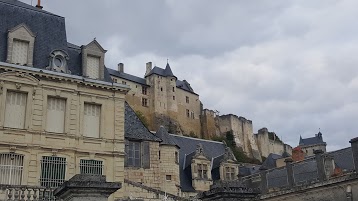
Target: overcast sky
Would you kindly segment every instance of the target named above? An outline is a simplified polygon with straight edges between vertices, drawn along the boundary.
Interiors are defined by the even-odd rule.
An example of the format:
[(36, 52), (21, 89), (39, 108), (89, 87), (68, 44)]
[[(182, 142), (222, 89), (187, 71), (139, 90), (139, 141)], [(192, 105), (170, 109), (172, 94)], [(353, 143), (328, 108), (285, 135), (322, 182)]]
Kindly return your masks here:
[[(226, 0), (222, 1), (212, 0), (165, 0), (145, 1), (133, 0), (128, 1), (116, 0), (42, 0), (44, 9), (66, 18), (68, 41), (79, 45), (88, 44), (95, 37), (107, 51), (106, 56), (106, 67), (115, 68), (120, 61), (125, 64), (125, 72), (139, 76), (143, 76), (145, 72), (145, 62), (152, 61), (156, 66), (165, 67), (167, 57), (174, 73), (179, 79), (186, 79), (200, 96), (205, 108), (217, 110), (222, 114), (232, 113), (252, 120), (255, 132), (264, 126), (273, 131), (287, 143), (296, 147), (300, 137), (313, 137), (320, 128), (329, 150), (333, 150), (349, 146), (349, 140), (356, 136), (358, 116), (358, 11), (358, 0), (317, 0), (313, 1), (287, 0), (264, 1), (260, 0)], [(22, 0), (30, 4), (32, 0)], [(33, 0), (34, 6), (37, 1)]]

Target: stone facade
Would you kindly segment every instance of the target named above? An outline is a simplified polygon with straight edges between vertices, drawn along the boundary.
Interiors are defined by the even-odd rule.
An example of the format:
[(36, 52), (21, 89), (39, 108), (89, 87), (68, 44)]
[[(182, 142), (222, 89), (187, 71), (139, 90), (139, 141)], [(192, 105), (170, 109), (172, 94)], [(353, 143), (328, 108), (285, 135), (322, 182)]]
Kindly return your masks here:
[[(292, 147), (289, 145), (284, 143), (280, 140), (276, 140), (275, 138), (277, 137), (275, 133), (271, 132), (269, 132), (267, 128), (263, 128), (258, 131), (258, 133), (254, 135), (257, 142), (258, 147), (262, 156), (267, 158), (269, 154), (272, 153), (280, 155), (284, 154), (285, 152), (289, 154), (290, 155), (292, 155)], [(269, 136), (271, 135), (272, 137)]]
[[(0, 154), (5, 154), (9, 153), (23, 156), (23, 167), (21, 178), (21, 185), (31, 185), (35, 186), (41, 184), (41, 176), (44, 170), (41, 169), (41, 162), (44, 156), (48, 156), (61, 157), (65, 158), (65, 175), (63, 179), (67, 180), (76, 174), (80, 173), (80, 159), (103, 161), (103, 172), (107, 177), (108, 181), (116, 181), (123, 182), (124, 176), (124, 170), (123, 166), (124, 156), (124, 96), (129, 89), (120, 85), (104, 84), (97, 83), (90, 80), (86, 81), (79, 77), (54, 74), (49, 71), (35, 71), (29, 67), (21, 67), (0, 63), (0, 81), (1, 85), (0, 102), (0, 134), (1, 138), (0, 149)], [(23, 129), (7, 127), (3, 124), (6, 120), (5, 112), (6, 110), (7, 94), (12, 91), (19, 92), (27, 94), (25, 126)], [(64, 133), (59, 133), (50, 132), (46, 130), (46, 112), (48, 107), (47, 103), (48, 97), (54, 97), (66, 99)], [(98, 138), (87, 137), (83, 130), (83, 116), (85, 103), (94, 103), (101, 106), (100, 137)]]
[[(201, 136), (201, 125), (200, 121), (201, 107), (201, 103), (199, 99), (199, 95), (194, 92), (187, 81), (180, 81), (172, 73), (168, 75), (160, 73), (165, 70), (158, 67), (152, 68), (152, 62), (148, 62), (146, 65), (147, 71), (145, 77), (141, 78), (130, 75), (124, 73), (124, 68), (123, 64), (119, 64), (118, 71), (110, 71), (113, 81), (118, 83), (122, 83), (130, 86), (131, 90), (126, 96), (126, 100), (135, 111), (140, 111), (146, 118), (150, 130), (157, 130), (160, 126), (164, 126), (172, 133)], [(168, 63), (166, 68), (171, 70)]]
[(249, 157), (257, 159), (260, 161), (262, 160), (260, 152), (253, 134), (253, 128), (252, 121), (247, 119), (243, 117), (239, 117), (235, 115), (230, 114), (228, 115), (222, 115), (218, 117), (219, 123), (219, 127), (220, 133), (225, 133), (228, 131), (232, 131), (233, 133), (235, 142), (238, 147), (242, 147), (244, 151)]

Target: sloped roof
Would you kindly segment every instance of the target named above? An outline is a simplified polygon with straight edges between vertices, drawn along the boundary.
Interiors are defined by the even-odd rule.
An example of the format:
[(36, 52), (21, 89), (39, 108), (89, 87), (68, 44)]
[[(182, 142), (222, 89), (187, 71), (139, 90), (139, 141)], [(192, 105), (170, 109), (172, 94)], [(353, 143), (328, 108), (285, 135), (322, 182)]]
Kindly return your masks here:
[[(48, 57), (53, 50), (59, 49), (68, 52), (65, 24), (65, 19), (61, 17), (40, 9), (17, 0), (0, 0), (0, 44), (7, 44), (7, 40), (8, 30), (12, 29), (20, 24), (24, 24), (36, 35), (36, 39), (34, 45), (33, 65), (34, 67), (43, 69), (47, 67), (49, 62)], [(7, 46), (2, 45), (0, 48), (0, 61), (6, 62), (7, 50)]]
[(262, 166), (268, 169), (271, 169), (276, 167), (276, 160), (282, 158), (282, 156), (277, 154), (270, 153), (269, 155), (263, 163)]
[(110, 75), (130, 81), (143, 85), (150, 86), (146, 84), (146, 80), (143, 78), (138, 77), (127, 73), (117, 71), (117, 70), (112, 69), (108, 68), (108, 71)]
[(168, 131), (162, 126), (160, 126), (160, 128), (158, 130), (155, 134), (156, 136), (162, 140), (163, 141), (159, 143), (162, 145), (171, 145), (179, 147), (175, 142), (175, 141), (171, 135), (169, 135)]
[(196, 95), (197, 95), (191, 87), (189, 83), (185, 80), (181, 81), (182, 80), (176, 80), (176, 87), (188, 92), (192, 93)]
[(157, 66), (154, 67), (145, 77), (149, 76), (153, 74), (159, 75), (165, 77), (173, 77), (177, 78), (176, 77), (173, 73), (169, 64), (168, 62), (165, 69), (163, 69)]
[(226, 145), (221, 142), (212, 141), (189, 137), (181, 136), (170, 134), (174, 139), (176, 143), (176, 144), (180, 146), (179, 155), (179, 162), (180, 178), (180, 182), (182, 190), (182, 191), (187, 192), (195, 192), (194, 188), (192, 186), (192, 179), (188, 169), (187, 167), (186, 169), (182, 166), (187, 166), (187, 163), (191, 163), (191, 160), (186, 162), (184, 162), (187, 158), (191, 158), (186, 156), (194, 154), (198, 144), (202, 144), (203, 150), (206, 156), (210, 158), (211, 159), (221, 155), (226, 152), (225, 151)]
[(169, 64), (168, 62), (164, 71), (164, 74), (168, 77), (175, 77), (173, 73)]
[(131, 108), (127, 102), (125, 102), (125, 123), (124, 127), (125, 133), (125, 138), (130, 139), (141, 140), (152, 141), (156, 141), (161, 142), (162, 140), (150, 132), (144, 125), (135, 113), (133, 109)]
[(351, 147), (348, 147), (346, 148), (330, 152), (327, 153), (332, 156), (333, 156), (336, 166), (337, 166), (343, 170), (344, 171), (353, 171), (354, 169), (354, 161)]
[(322, 134), (320, 131), (316, 136), (308, 138), (304, 138), (300, 137), (299, 145), (303, 146), (307, 145), (322, 144), (327, 144), (323, 141)]
[[(67, 62), (69, 71), (74, 75), (82, 76), (82, 63), (81, 48), (78, 46), (67, 42), (65, 22), (65, 18), (27, 4), (17, 0), (0, 0), (0, 44), (7, 44), (8, 36), (8, 31), (22, 24), (35, 35), (35, 39), (33, 55), (33, 68), (44, 69), (49, 66), (49, 55), (55, 50), (60, 50), (65, 52), (69, 56), (69, 60)], [(0, 62), (6, 62), (7, 58), (7, 45), (0, 45)], [(105, 68), (104, 77), (104, 81), (111, 82), (110, 76)]]

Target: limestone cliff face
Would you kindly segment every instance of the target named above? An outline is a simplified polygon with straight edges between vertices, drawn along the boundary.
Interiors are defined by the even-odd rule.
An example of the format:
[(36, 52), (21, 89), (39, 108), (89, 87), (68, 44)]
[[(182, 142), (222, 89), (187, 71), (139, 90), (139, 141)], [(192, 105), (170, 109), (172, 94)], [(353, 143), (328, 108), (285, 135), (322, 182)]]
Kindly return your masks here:
[(267, 128), (263, 128), (258, 131), (258, 132), (259, 133), (254, 135), (260, 152), (263, 157), (267, 157), (270, 153), (281, 155), (285, 152), (291, 155), (292, 155), (292, 148), (291, 146), (284, 143), (280, 140), (279, 140), (274, 132), (269, 132)]
[(216, 118), (219, 131), (222, 134), (227, 132), (228, 131), (232, 131), (233, 133), (235, 142), (237, 146), (242, 148), (244, 151), (249, 157), (257, 159), (261, 161), (261, 155), (259, 151), (258, 146), (255, 139), (253, 134), (253, 130), (252, 121), (245, 118), (236, 116), (236, 115), (229, 114), (227, 115), (217, 116)]

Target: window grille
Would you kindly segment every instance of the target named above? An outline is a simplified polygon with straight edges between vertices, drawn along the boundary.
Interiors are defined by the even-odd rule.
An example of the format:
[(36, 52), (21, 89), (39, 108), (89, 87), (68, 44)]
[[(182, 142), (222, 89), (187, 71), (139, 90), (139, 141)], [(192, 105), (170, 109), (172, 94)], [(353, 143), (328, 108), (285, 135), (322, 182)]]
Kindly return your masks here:
[(48, 187), (57, 187), (61, 185), (65, 181), (66, 165), (66, 158), (62, 157), (48, 156), (43, 156), (41, 162), (41, 173), (40, 182), (41, 186)]
[(189, 98), (190, 97), (186, 96), (186, 103), (189, 103)]
[(100, 121), (101, 109), (101, 105), (100, 105), (85, 103), (84, 106), (84, 132), (84, 136), (98, 138), (100, 137)]
[(103, 173), (103, 161), (95, 160), (89, 160), (81, 159), (80, 162), (80, 174), (91, 174), (102, 175)]
[(148, 99), (144, 98), (142, 98), (142, 106), (147, 107), (148, 105)]
[(12, 153), (4, 153), (0, 154), (0, 184), (13, 185), (21, 185), (23, 169), (23, 163), (24, 157), (25, 156)]
[(142, 86), (142, 93), (143, 95), (147, 95), (147, 87)]
[(25, 128), (25, 120), (26, 110), (27, 94), (25, 93), (16, 92), (12, 91), (7, 91), (6, 98), (5, 119), (4, 126), (7, 127), (14, 128), (18, 128), (22, 129)]
[(127, 166), (137, 167), (141, 167), (141, 144), (142, 143), (138, 142), (129, 141), (128, 143), (127, 152), (126, 157), (127, 155)]

